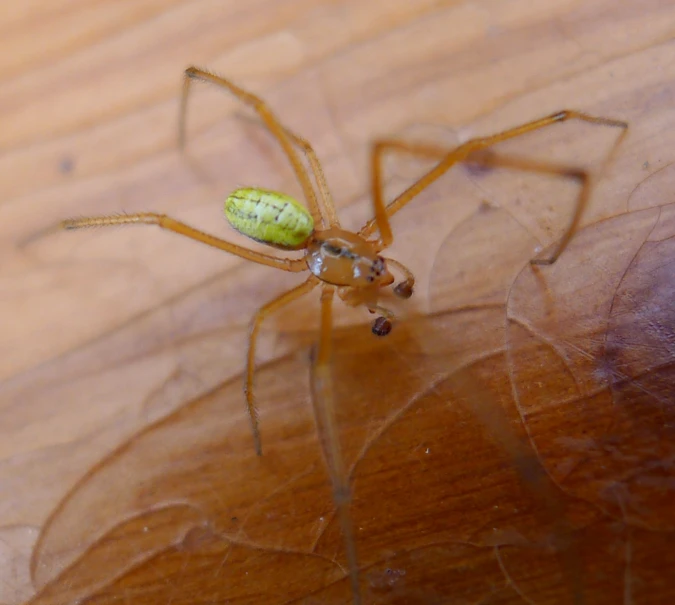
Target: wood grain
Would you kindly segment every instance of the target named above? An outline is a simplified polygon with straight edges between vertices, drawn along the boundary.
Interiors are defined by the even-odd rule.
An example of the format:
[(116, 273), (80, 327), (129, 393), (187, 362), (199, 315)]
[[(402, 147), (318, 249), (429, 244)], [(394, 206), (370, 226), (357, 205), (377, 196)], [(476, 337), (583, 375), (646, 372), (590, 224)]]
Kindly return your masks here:
[[(533, 269), (527, 261), (560, 238), (574, 205), (575, 183), (503, 170), (479, 171), (459, 166), (395, 217), (392, 256), (412, 268), (419, 280), (415, 297), (399, 308), (404, 319), (385, 340), (370, 335), (368, 313), (337, 306), (334, 367), (340, 429), (354, 497), (352, 509), (364, 603), (673, 603), (675, 586), (668, 564), (673, 537), (674, 413), (675, 169), (675, 7), (668, 1), (562, 0), (431, 2), (134, 0), (49, 3), (33, 0), (0, 10), (0, 251), (0, 603), (351, 603), (342, 542), (309, 402), (309, 353), (318, 321), (318, 299), (308, 297), (265, 325), (256, 380), (265, 456), (254, 456), (241, 387), (247, 324), (255, 309), (298, 280), (148, 227), (57, 233), (51, 227), (64, 217), (145, 210), (160, 211), (238, 242), (220, 216), (225, 195), (237, 186), (264, 186), (299, 195), (299, 188), (275, 143), (249, 113), (217, 89), (197, 86), (189, 117), (189, 154), (176, 150), (176, 124), (182, 72), (191, 63), (224, 74), (265, 98), (285, 123), (314, 143), (346, 227), (355, 228), (370, 217), (368, 158), (372, 139), (391, 135), (452, 146), (568, 107), (630, 122), (629, 132), (596, 183), (583, 226), (556, 265)], [(504, 144), (499, 151), (580, 166), (599, 174), (617, 136), (612, 129), (569, 123)], [(389, 197), (400, 191), (428, 168), (426, 163), (395, 157), (387, 166)]]

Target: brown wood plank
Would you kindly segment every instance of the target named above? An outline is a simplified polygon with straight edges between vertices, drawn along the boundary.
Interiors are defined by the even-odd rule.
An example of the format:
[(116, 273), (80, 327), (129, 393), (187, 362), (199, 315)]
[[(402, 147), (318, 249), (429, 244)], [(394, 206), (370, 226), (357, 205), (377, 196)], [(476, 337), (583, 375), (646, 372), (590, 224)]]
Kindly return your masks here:
[[(355, 500), (352, 508), (364, 603), (673, 603), (675, 587), (668, 561), (673, 529), (674, 398), (675, 170), (675, 6), (667, 1), (555, 0), (455, 2), (262, 0), (248, 2), (157, 0), (7, 3), (0, 16), (0, 435), (0, 603), (346, 603), (351, 602), (344, 552), (309, 404), (309, 351), (318, 323), (318, 298), (310, 295), (264, 325), (256, 383), (265, 456), (254, 456), (241, 387), (247, 324), (255, 309), (297, 282), (299, 277), (260, 267), (147, 226), (68, 233), (50, 230), (63, 217), (155, 210), (244, 244), (221, 218), (224, 196), (238, 186), (264, 186), (300, 196), (300, 189), (275, 143), (245, 110), (219, 91), (199, 84), (190, 103), (188, 154), (176, 150), (176, 124), (182, 72), (192, 63), (224, 75), (265, 98), (283, 122), (315, 144), (345, 226), (355, 228), (370, 217), (368, 160), (371, 140), (389, 135), (451, 146), (567, 108), (629, 121), (630, 130), (598, 181), (580, 231), (555, 266), (532, 269), (527, 260), (559, 240), (573, 208), (576, 183), (501, 170), (479, 171), (459, 166), (394, 218), (391, 257), (407, 264), (419, 278), (415, 298), (399, 305), (404, 319), (385, 340), (370, 335), (368, 312), (336, 305), (335, 374), (340, 427)], [(618, 135), (613, 129), (568, 122), (502, 145), (503, 152), (599, 170)], [(398, 157), (387, 163), (389, 197), (417, 178), (428, 164)], [(514, 435), (527, 447), (525, 454), (507, 445)]]

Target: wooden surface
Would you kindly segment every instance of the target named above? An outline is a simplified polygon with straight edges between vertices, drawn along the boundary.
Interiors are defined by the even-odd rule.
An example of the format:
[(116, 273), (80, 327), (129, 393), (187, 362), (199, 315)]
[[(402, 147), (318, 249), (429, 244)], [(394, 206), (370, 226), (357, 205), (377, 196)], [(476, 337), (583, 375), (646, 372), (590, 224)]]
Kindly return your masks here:
[[(266, 98), (284, 121), (315, 144), (347, 227), (368, 219), (368, 142), (392, 135), (452, 145), (566, 108), (627, 120), (631, 129), (597, 185), (581, 231), (556, 265), (533, 270), (527, 261), (560, 237), (573, 206), (575, 184), (498, 170), (486, 172), (458, 168), (395, 217), (392, 256), (409, 265), (419, 279), (416, 296), (400, 308), (406, 319), (384, 340), (370, 335), (367, 312), (337, 307), (334, 366), (340, 428), (354, 493), (353, 513), (364, 603), (673, 603), (675, 588), (669, 561), (674, 532), (675, 230), (675, 6), (669, 1), (557, 0), (451, 2), (263, 0), (249, 2), (153, 0), (7, 3), (0, 13), (0, 259), (0, 603), (351, 603), (341, 539), (311, 413), (308, 385), (309, 353), (319, 309), (311, 295), (265, 325), (257, 381), (265, 456), (255, 457), (244, 411), (241, 377), (247, 323), (254, 309), (298, 280), (148, 227), (63, 233), (48, 230), (63, 217), (111, 212), (161, 211), (237, 241), (221, 217), (223, 197), (236, 186), (255, 185), (300, 193), (279, 150), (251, 116), (218, 90), (197, 86), (189, 119), (189, 156), (178, 154), (175, 142), (180, 80), (184, 68), (193, 63), (226, 75)], [(565, 123), (504, 146), (518, 154), (598, 169), (617, 135), (605, 128)], [(399, 158), (387, 164), (390, 197), (422, 173), (426, 164)]]

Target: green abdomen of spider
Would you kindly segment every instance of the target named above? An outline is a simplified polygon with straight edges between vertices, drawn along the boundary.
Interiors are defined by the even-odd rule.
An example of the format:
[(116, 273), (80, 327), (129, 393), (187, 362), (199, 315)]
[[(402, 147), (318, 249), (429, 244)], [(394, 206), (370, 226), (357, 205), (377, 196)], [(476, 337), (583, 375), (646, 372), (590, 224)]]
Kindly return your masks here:
[(296, 249), (303, 248), (313, 231), (314, 225), (312, 217), (306, 208), (294, 199), (282, 193), (256, 188), (241, 188), (236, 190), (227, 198), (224, 209), (227, 220), (239, 232), (257, 241), (283, 249)]

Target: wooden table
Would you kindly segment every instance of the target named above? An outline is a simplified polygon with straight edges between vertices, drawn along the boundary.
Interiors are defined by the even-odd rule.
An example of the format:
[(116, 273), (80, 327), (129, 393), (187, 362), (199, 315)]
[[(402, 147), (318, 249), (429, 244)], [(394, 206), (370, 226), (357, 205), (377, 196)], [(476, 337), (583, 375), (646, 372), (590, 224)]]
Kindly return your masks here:
[[(574, 180), (459, 165), (394, 218), (391, 257), (406, 263), (417, 275), (416, 295), (398, 307), (402, 320), (386, 339), (373, 337), (365, 310), (336, 307), (334, 374), (338, 421), (353, 497), (351, 510), (363, 603), (673, 603), (675, 586), (669, 561), (674, 528), (675, 185), (675, 5), (663, 0), (388, 2), (146, 0), (49, 3), (38, 1), (8, 4), (0, 13), (3, 52), (0, 56), (0, 318), (0, 603), (350, 603), (353, 599), (341, 535), (312, 414), (309, 390), (310, 351), (318, 323), (318, 298), (310, 295), (264, 324), (256, 378), (264, 456), (254, 456), (241, 385), (248, 322), (255, 309), (301, 279), (147, 227), (58, 232), (52, 227), (65, 217), (155, 210), (241, 243), (220, 216), (226, 193), (243, 184), (301, 193), (279, 148), (251, 114), (218, 89), (198, 85), (190, 104), (188, 153), (176, 149), (176, 124), (182, 73), (191, 63), (221, 73), (265, 98), (285, 123), (314, 143), (346, 227), (355, 228), (369, 218), (369, 142), (388, 135), (450, 147), (567, 108), (628, 121), (629, 133), (612, 155), (617, 129), (569, 122), (500, 145), (499, 151), (586, 169), (597, 177), (581, 230), (555, 265), (533, 269), (528, 260), (558, 242), (572, 213), (579, 184)], [(419, 177), (431, 164), (399, 155), (386, 163), (389, 199)]]

